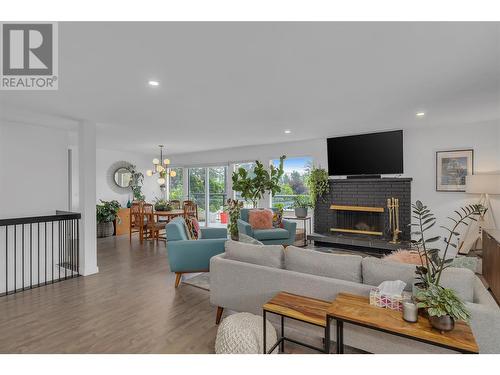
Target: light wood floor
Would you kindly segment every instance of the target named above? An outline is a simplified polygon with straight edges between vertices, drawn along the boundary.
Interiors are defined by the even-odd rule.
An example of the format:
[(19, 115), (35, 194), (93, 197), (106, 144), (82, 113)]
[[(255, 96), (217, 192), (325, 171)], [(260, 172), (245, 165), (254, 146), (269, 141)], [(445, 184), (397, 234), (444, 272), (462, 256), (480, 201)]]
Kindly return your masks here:
[(99, 274), (78, 278), (0, 298), (0, 353), (213, 353), (217, 328), (215, 324), (215, 308), (209, 305), (209, 292), (189, 285), (182, 285), (176, 290), (174, 286), (175, 275), (169, 271), (164, 242), (157, 245), (147, 243), (141, 247), (136, 239), (129, 245), (128, 236), (98, 239), (98, 258)]

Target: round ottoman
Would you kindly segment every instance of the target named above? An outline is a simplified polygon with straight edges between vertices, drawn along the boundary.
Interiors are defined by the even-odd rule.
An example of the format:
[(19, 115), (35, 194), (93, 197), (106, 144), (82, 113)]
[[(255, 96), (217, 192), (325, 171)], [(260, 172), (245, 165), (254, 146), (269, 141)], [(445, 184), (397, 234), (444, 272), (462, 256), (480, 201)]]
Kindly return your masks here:
[[(248, 313), (238, 313), (227, 316), (220, 324), (217, 333), (215, 344), (215, 352), (218, 354), (263, 354), (263, 317)], [(276, 330), (267, 319), (266, 326), (266, 343), (268, 351), (277, 340)], [(277, 347), (273, 353), (279, 352)]]

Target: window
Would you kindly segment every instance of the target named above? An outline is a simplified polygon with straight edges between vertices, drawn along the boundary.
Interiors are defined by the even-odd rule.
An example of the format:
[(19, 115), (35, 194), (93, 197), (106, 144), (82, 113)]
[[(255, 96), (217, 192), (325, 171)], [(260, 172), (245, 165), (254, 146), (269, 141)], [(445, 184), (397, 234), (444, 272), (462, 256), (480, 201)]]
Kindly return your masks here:
[[(272, 198), (272, 204), (274, 208), (278, 204), (282, 204), (285, 210), (289, 210), (293, 209), (294, 198), (299, 195), (308, 195), (309, 191), (306, 184), (307, 178), (312, 167), (312, 157), (299, 157), (295, 158), (288, 158), (284, 160), (284, 174), (280, 180), (281, 192)], [(279, 159), (275, 159), (271, 161), (275, 167), (279, 167)]]
[(188, 188), (189, 199), (193, 201), (197, 204), (198, 214), (198, 220), (202, 226), (205, 224), (206, 216), (206, 203), (205, 194), (206, 168), (188, 168), (189, 183)]
[(175, 177), (170, 176), (169, 179), (169, 200), (178, 200), (182, 201), (184, 196), (183, 189), (183, 168), (172, 168), (172, 171), (175, 171), (176, 175)]
[[(255, 162), (247, 162), (245, 163), (238, 163), (234, 165), (235, 171), (238, 171), (239, 168), (244, 168), (248, 173), (250, 177), (254, 176), (253, 170), (255, 166)], [(241, 196), (241, 192), (234, 191), (234, 199), (243, 200)], [(247, 208), (251, 208), (253, 207), (252, 202), (250, 202), (244, 201), (244, 207)]]

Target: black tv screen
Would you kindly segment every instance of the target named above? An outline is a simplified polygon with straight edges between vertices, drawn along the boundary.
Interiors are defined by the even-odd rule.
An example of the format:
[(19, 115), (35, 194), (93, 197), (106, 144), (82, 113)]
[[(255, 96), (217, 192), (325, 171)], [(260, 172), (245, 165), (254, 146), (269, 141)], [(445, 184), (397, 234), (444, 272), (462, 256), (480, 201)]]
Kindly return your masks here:
[(328, 160), (329, 176), (375, 175), (384, 174), (398, 174), (403, 173), (403, 130), (384, 132), (331, 138), (327, 138)]

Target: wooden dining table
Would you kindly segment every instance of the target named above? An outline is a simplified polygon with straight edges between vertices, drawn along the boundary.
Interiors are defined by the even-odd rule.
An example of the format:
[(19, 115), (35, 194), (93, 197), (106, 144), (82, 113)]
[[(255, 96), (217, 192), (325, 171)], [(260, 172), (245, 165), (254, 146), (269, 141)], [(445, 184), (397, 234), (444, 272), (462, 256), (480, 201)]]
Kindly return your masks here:
[(169, 220), (175, 217), (182, 216), (184, 216), (184, 210), (180, 209), (175, 209), (173, 210), (164, 211), (160, 211), (158, 210), (154, 211), (154, 215), (158, 218), (163, 217), (167, 217)]

